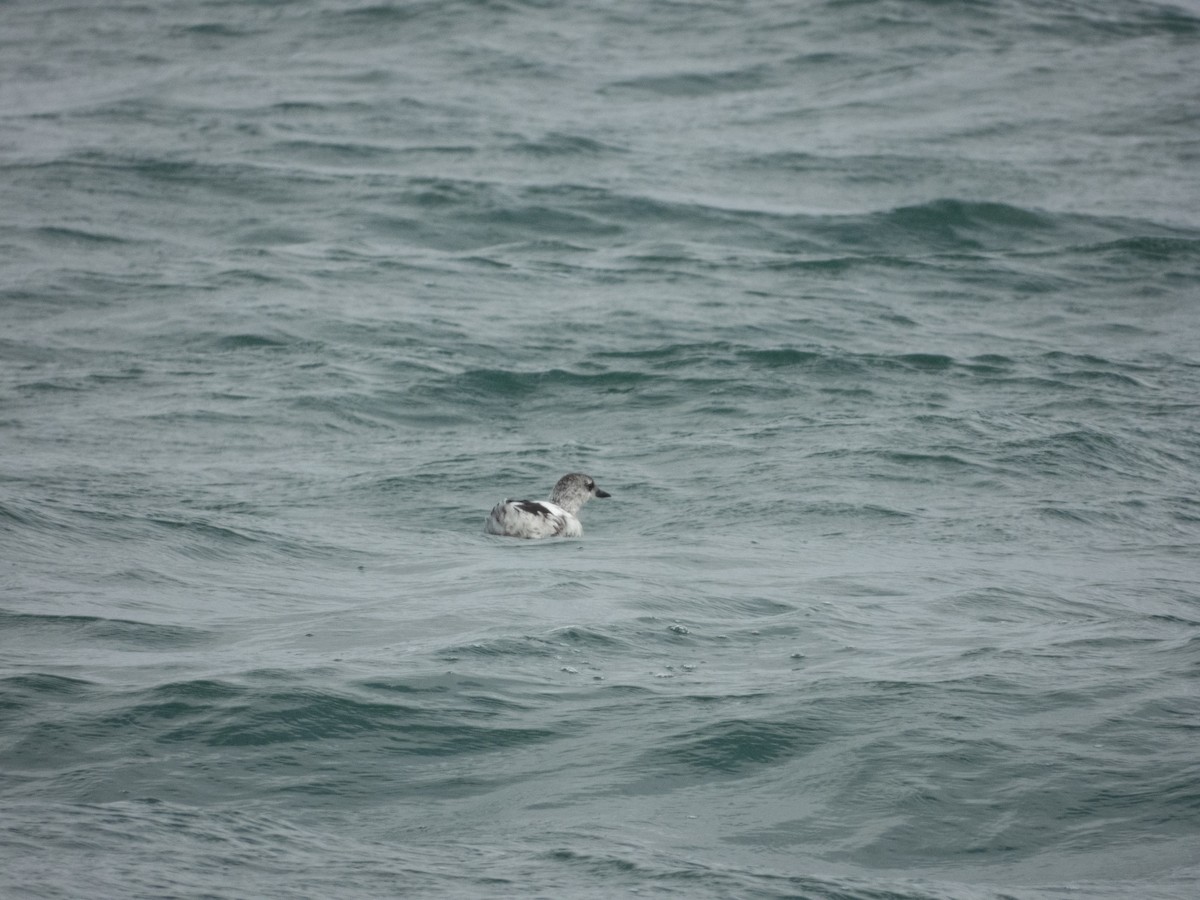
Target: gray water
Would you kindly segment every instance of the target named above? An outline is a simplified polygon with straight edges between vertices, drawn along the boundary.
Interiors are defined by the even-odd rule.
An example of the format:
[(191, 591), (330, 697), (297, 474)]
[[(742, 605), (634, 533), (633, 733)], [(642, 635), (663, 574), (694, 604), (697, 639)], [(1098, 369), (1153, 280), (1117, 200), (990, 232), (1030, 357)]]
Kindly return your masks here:
[[(0, 5), (0, 890), (5, 897), (436, 897), (1189, 898), (1200, 874), (1200, 304), (1199, 5), (1072, 2), (357, 3), (326, 0), (73, 4), (56, 1)], [(522, 542), (482, 534), (486, 512), (503, 497), (543, 498), (567, 471), (586, 471), (614, 495), (584, 507), (582, 540)]]

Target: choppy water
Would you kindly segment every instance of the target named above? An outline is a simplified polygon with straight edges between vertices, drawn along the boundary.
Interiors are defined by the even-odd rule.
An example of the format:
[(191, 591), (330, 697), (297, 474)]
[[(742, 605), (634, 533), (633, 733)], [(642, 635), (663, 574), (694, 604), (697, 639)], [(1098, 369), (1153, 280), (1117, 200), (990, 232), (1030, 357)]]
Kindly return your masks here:
[[(446, 897), (1193, 898), (1200, 870), (1200, 155), (1196, 150), (1200, 5), (1133, 2), (370, 3), (327, 0), (80, 4), (52, 1), (0, 5), (0, 887), (5, 897)], [(482, 535), (486, 510), (504, 496), (543, 496), (569, 470), (586, 470), (615, 496), (588, 505), (582, 541), (523, 543)]]

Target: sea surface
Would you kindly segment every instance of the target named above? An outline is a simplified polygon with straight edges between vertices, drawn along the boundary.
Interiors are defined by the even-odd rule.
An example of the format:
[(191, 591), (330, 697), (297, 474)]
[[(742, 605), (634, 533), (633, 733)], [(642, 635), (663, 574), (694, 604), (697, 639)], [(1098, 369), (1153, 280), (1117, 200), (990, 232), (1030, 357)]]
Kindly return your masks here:
[[(1200, 876), (1200, 3), (1093, 0), (609, 0), (12, 1), (0, 4), (0, 896), (7, 898), (813, 898), (817, 900), (1194, 900)], [(483, 534), (487, 511), (504, 497), (539, 499), (570, 471), (585, 471), (613, 496), (586, 506), (582, 540), (518, 541)]]

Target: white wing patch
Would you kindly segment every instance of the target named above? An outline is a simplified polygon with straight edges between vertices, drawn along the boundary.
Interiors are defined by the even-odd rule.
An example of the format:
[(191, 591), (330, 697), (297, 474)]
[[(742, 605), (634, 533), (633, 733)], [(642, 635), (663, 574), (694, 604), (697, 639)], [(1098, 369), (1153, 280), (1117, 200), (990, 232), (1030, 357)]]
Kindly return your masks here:
[(556, 504), (544, 501), (518, 500), (507, 500), (493, 508), (485, 524), (485, 531), (492, 534), (523, 538), (539, 538), (559, 536), (580, 536), (583, 531), (578, 519)]

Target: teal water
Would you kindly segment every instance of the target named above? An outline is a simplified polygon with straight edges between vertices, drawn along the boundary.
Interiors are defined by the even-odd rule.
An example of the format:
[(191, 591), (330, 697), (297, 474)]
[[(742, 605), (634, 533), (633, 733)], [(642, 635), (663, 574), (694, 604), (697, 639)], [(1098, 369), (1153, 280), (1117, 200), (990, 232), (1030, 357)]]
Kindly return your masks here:
[[(415, 3), (9, 3), (0, 7), (0, 888), (4, 897), (336, 897), (1189, 898), (1200, 876), (1200, 224), (1196, 129), (1200, 8), (1193, 3), (999, 2)], [(582, 540), (521, 543), (482, 534), (486, 512), (504, 496), (545, 497), (560, 474), (585, 470), (614, 495), (586, 506)]]

